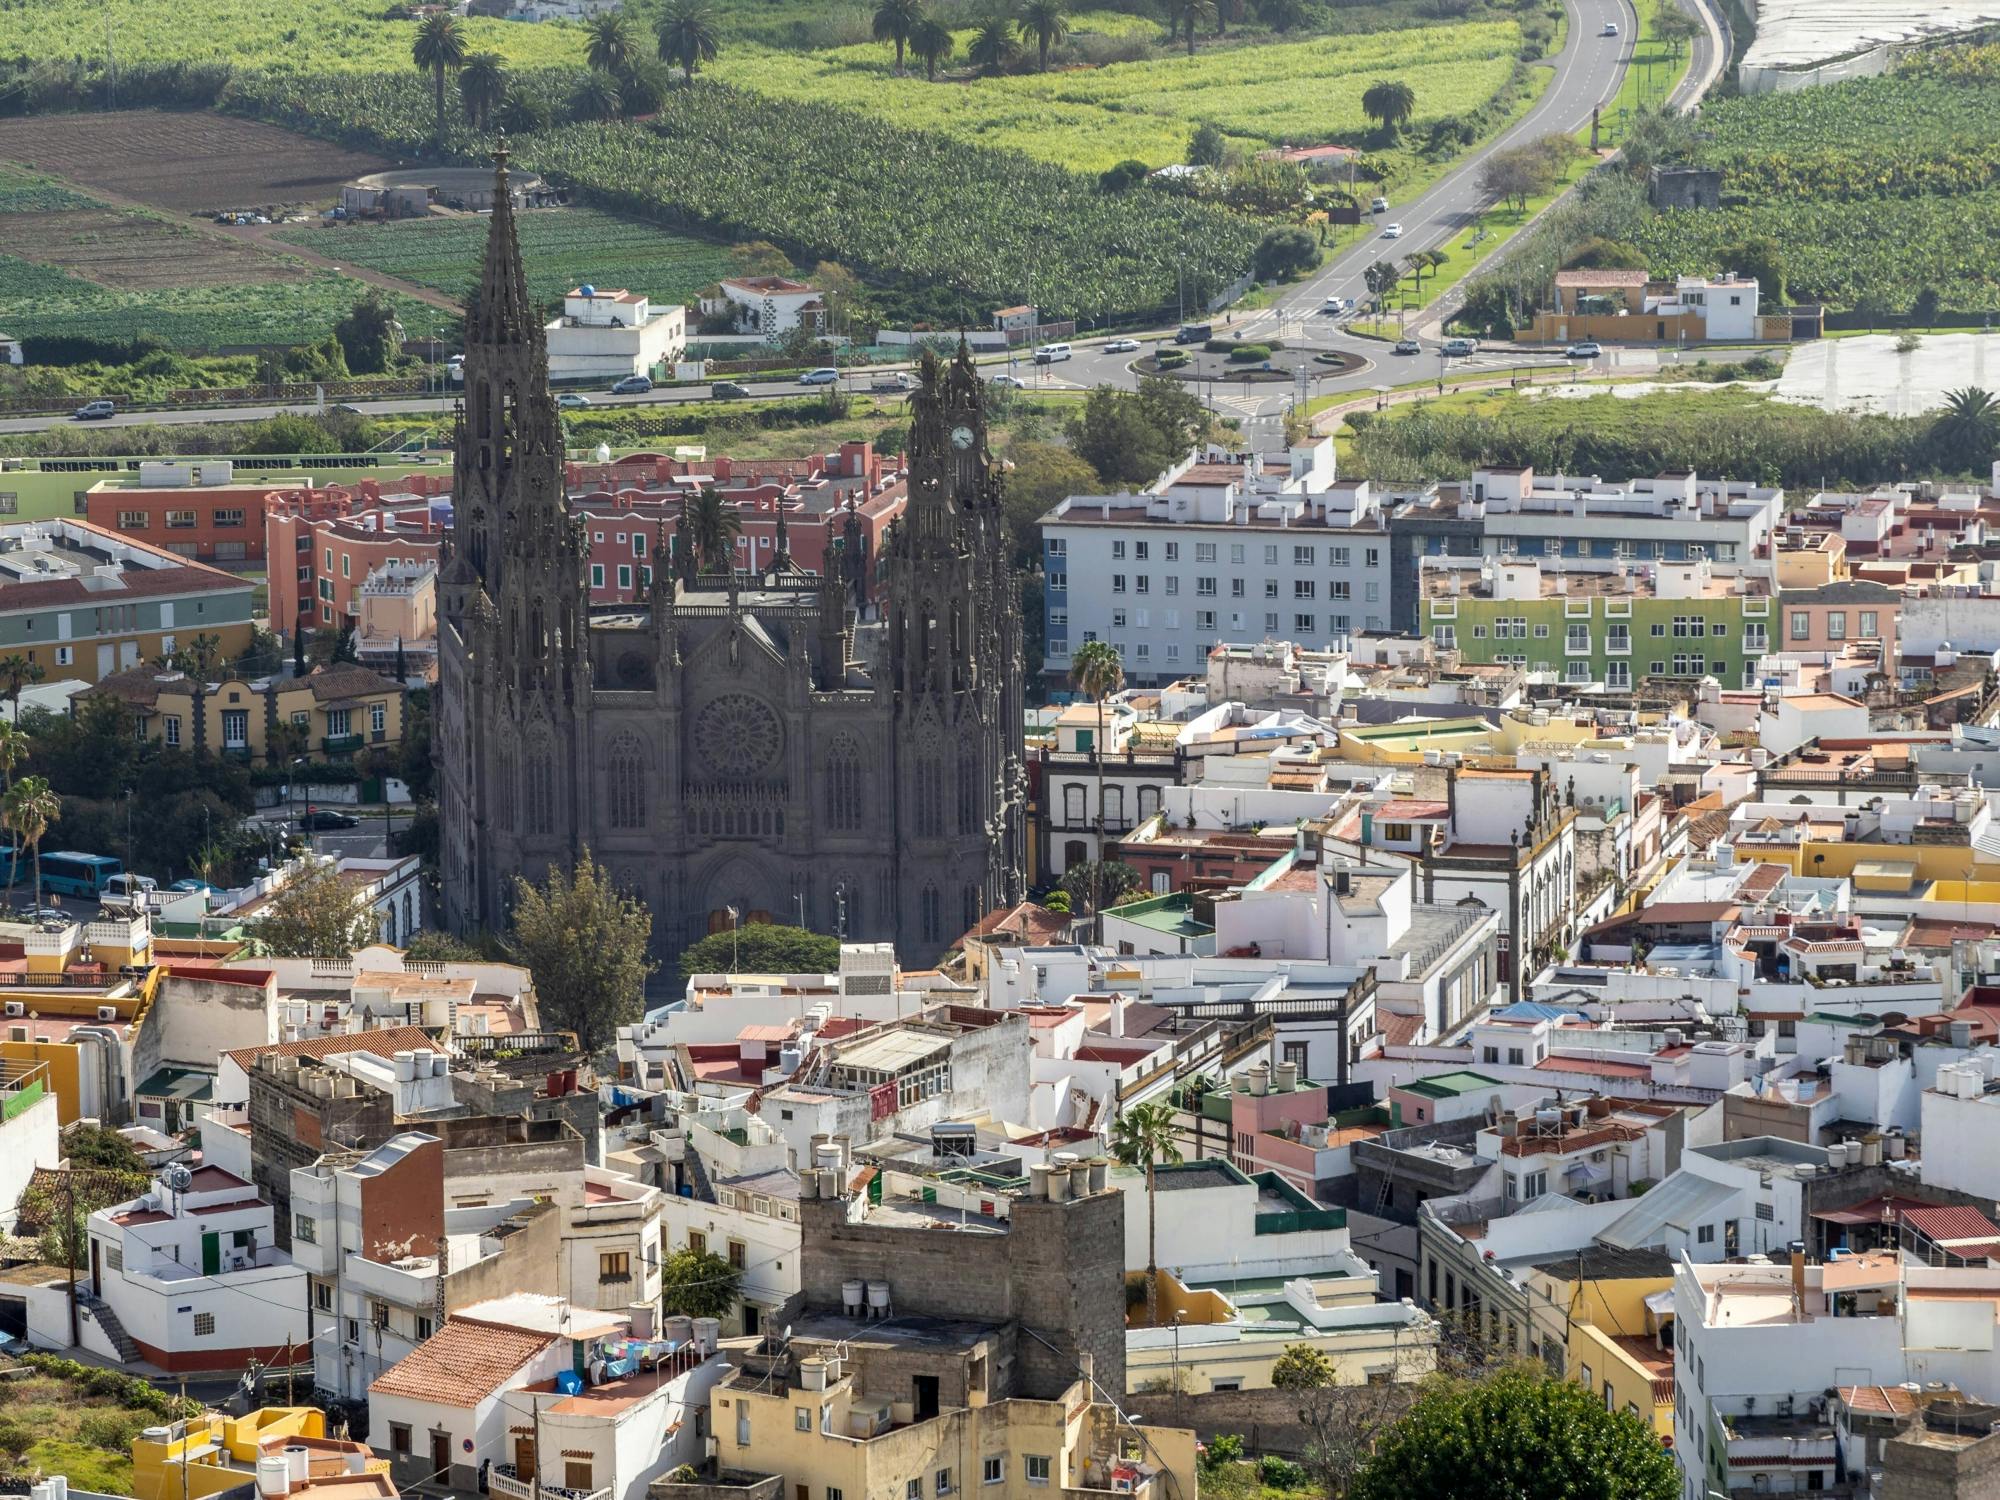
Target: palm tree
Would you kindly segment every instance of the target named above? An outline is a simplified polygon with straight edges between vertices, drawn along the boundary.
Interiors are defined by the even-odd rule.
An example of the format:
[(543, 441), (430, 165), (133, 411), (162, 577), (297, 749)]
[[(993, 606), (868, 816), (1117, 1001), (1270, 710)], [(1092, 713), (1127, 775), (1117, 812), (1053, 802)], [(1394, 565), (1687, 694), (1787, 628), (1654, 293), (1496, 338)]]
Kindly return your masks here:
[(950, 27), (928, 12), (912, 34), (911, 51), (924, 64), (927, 81), (934, 81), (938, 64), (952, 54), (956, 47), (955, 37)]
[(1214, 15), (1216, 0), (1166, 0), (1165, 14), (1169, 24), (1169, 41), (1184, 26), (1189, 56), (1193, 56), (1197, 28)]
[(190, 672), (197, 677), (206, 678), (222, 661), (221, 640), (218, 634), (204, 633), (195, 635), (189, 642), (184, 653)]
[(1157, 1322), (1158, 1311), (1156, 1242), (1157, 1222), (1156, 1208), (1157, 1198), (1156, 1164), (1178, 1165), (1183, 1159), (1176, 1137), (1173, 1109), (1163, 1101), (1139, 1105), (1125, 1111), (1115, 1123), (1111, 1135), (1112, 1154), (1125, 1166), (1145, 1169), (1148, 1206), (1148, 1256), (1146, 1272), (1146, 1301), (1149, 1325)]
[[(1097, 819), (1098, 847), (1094, 864), (1099, 872), (1108, 853), (1104, 846), (1105, 825), (1104, 726), (1105, 701), (1123, 687), (1122, 661), (1116, 647), (1105, 641), (1090, 641), (1079, 645), (1073, 654), (1069, 680), (1072, 687), (1095, 701), (1097, 725), (1093, 743), (1097, 784)], [(1101, 905), (1101, 877), (1092, 881), (1091, 912), (1095, 920)]]
[(660, 58), (679, 65), (690, 80), (701, 63), (716, 58), (719, 48), (719, 38), (715, 13), (709, 0), (670, 0), (660, 16), (656, 33)]
[[(50, 787), (46, 778), (29, 776), (12, 785), (5, 794), (4, 807), (0, 812), (7, 828), (14, 836), (16, 851), (23, 845), (33, 850), (35, 865), (34, 902), (37, 909), (41, 906), (42, 892), (39, 862), (39, 845), (48, 830), (61, 814), (61, 799)], [(14, 876), (10, 870), (8, 893), (10, 903)]]
[(1363, 93), (1361, 104), (1364, 114), (1375, 121), (1392, 136), (1410, 119), (1414, 112), (1416, 99), (1413, 89), (1402, 80), (1377, 80)]
[(1066, 0), (1026, 0), (1018, 16), (1017, 29), (1023, 41), (1034, 38), (1038, 52), (1038, 71), (1046, 71), (1051, 46), (1066, 39), (1070, 28)]
[(46, 669), (33, 659), (18, 653), (13, 653), (0, 660), (0, 681), (12, 707), (14, 719), (18, 722), (21, 694), (25, 686), (41, 682), (46, 676)]
[(29, 754), (30, 744), (27, 736), (14, 720), (0, 720), (0, 785), (11, 790), (13, 773)]
[[(1984, 389), (1968, 387), (1946, 392), (1944, 407), (1933, 421), (1932, 431), (1942, 462), (1954, 470), (1977, 469), (1991, 462), (2000, 444), (2000, 401)], [(9, 663), (0, 661), (0, 678), (6, 677)]]
[(482, 51), (469, 57), (460, 75), (458, 83), (461, 103), (466, 119), (476, 129), (485, 130), (507, 102), (508, 80), (502, 56), (490, 51)]
[(1004, 14), (995, 14), (981, 22), (968, 49), (967, 58), (985, 74), (997, 74), (1009, 64), (1017, 54), (1017, 48), (1009, 17)]
[(581, 78), (571, 96), (571, 109), (577, 120), (612, 121), (620, 118), (623, 111), (623, 98), (617, 79), (604, 71), (593, 70)]
[(586, 61), (591, 69), (618, 75), (625, 74), (637, 57), (637, 43), (630, 18), (620, 10), (595, 15), (586, 25), (587, 44)]
[(461, 20), (449, 11), (438, 11), (427, 14), (419, 24), (412, 48), (414, 66), (432, 73), (435, 105), (435, 124), (434, 143), (442, 150), (445, 116), (445, 83), (447, 73), (464, 65), (468, 56), (465, 28)]
[(900, 75), (904, 70), (905, 49), (913, 33), (924, 17), (925, 11), (923, 0), (878, 0), (873, 16), (872, 28), (874, 39), (893, 41), (896, 55), (895, 68)]
[(742, 529), (741, 518), (736, 505), (726, 500), (711, 486), (702, 489), (685, 508), (682, 521), (687, 544), (692, 550), (699, 567), (708, 572), (734, 571), (734, 544)]

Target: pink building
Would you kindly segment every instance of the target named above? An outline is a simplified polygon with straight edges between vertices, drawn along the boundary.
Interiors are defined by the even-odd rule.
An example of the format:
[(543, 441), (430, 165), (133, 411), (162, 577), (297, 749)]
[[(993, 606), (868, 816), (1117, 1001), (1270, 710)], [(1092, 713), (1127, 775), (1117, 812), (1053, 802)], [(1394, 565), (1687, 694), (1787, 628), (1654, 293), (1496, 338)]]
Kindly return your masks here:
[(1773, 651), (1801, 653), (1838, 652), (1861, 640), (1881, 641), (1885, 663), (1895, 661), (1898, 611), (1903, 597), (1898, 591), (1878, 583), (1847, 579), (1808, 589), (1785, 589), (1779, 597), (1782, 616), (1781, 634), (1772, 644)]

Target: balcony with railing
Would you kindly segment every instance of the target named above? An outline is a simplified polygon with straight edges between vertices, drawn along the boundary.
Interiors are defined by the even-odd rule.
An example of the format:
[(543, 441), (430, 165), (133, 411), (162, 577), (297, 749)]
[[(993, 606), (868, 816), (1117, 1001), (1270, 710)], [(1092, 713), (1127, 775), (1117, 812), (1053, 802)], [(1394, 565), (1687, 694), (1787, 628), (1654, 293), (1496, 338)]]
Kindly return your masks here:
[(611, 1488), (607, 1486), (591, 1490), (536, 1482), (521, 1477), (513, 1463), (493, 1465), (488, 1474), (488, 1492), (505, 1500), (609, 1500)]
[(329, 754), (349, 753), (361, 747), (363, 743), (363, 736), (357, 733), (348, 733), (337, 735), (328, 735), (322, 739), (322, 749)]

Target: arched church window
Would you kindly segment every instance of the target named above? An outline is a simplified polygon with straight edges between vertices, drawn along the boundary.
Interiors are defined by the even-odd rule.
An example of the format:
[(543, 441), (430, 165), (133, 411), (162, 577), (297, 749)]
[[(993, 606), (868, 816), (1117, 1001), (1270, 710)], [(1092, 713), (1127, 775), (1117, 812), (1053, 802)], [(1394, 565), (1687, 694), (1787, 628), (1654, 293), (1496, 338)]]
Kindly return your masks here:
[(636, 735), (627, 732), (619, 735), (612, 744), (608, 758), (608, 810), (610, 827), (622, 829), (642, 829), (647, 823), (646, 780), (647, 757), (644, 745)]
[(842, 735), (828, 751), (826, 763), (825, 806), (828, 829), (837, 832), (858, 832), (863, 825), (862, 759), (859, 746), (851, 736)]

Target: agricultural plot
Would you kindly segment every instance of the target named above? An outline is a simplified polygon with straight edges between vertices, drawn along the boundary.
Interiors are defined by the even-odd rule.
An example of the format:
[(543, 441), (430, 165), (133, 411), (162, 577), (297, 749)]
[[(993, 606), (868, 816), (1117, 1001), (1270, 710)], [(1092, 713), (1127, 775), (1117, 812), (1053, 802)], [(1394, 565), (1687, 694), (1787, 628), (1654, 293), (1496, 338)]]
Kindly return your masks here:
[[(34, 0), (0, 7), (0, 56), (101, 63), (108, 28), (120, 62), (222, 63), (257, 69), (367, 72), (408, 68), (415, 21), (387, 21), (388, 0)], [(473, 17), (466, 22), (470, 50), (495, 50), (516, 67), (580, 63), (583, 45), (579, 28), (561, 24), (525, 24)]]
[[(1154, 167), (1183, 160), (1190, 131), (1206, 122), (1250, 145), (1313, 144), (1357, 136), (1370, 126), (1360, 107), (1361, 94), (1377, 79), (1393, 76), (1409, 84), (1418, 98), (1417, 130), (1442, 117), (1476, 110), (1496, 93), (1511, 75), (1522, 40), (1516, 23), (1504, 21), (1316, 39), (1038, 74), (929, 82), (919, 70), (897, 77), (888, 49), (873, 43), (811, 54), (742, 48), (722, 56), (712, 69), (717, 78), (760, 93), (837, 106), (884, 118), (903, 128), (936, 131), (971, 143), (1010, 149), (1081, 171), (1097, 172), (1120, 160), (1138, 159)], [(971, 41), (968, 32), (959, 34), (960, 51)]]
[[(641, 291), (661, 302), (684, 302), (731, 271), (724, 248), (582, 207), (527, 212), (517, 220), (532, 297), (545, 306), (554, 304), (571, 288), (583, 283)], [(484, 219), (451, 218), (330, 229), (304, 228), (285, 231), (281, 239), (357, 266), (465, 299), (476, 282), (487, 233)]]
[[(608, 210), (671, 228), (698, 227), (725, 240), (772, 239), (799, 259), (830, 258), (890, 286), (924, 294), (938, 315), (982, 323), (994, 301), (1033, 301), (1052, 314), (1094, 316), (1174, 306), (1178, 274), (1191, 287), (1218, 291), (1246, 267), (1262, 226), (1243, 216), (1157, 193), (1099, 194), (1091, 180), (1023, 156), (964, 144), (934, 132), (903, 129), (847, 110), (760, 97), (711, 82), (672, 91), (656, 118), (642, 126), (573, 125), (515, 140), (516, 160)], [(425, 139), (430, 107), (421, 81), (406, 75), (355, 81), (335, 77), (245, 79), (233, 95), (234, 108), (303, 123), (334, 137), (394, 150)]]
[[(23, 163), (79, 186), (176, 212), (200, 212), (231, 208), (324, 204), (337, 201), (343, 183), (396, 164), (385, 157), (346, 149), (255, 121), (208, 113), (137, 110), (108, 113), (0, 118), (0, 160)], [(0, 21), (19, 12), (0, 10)]]

